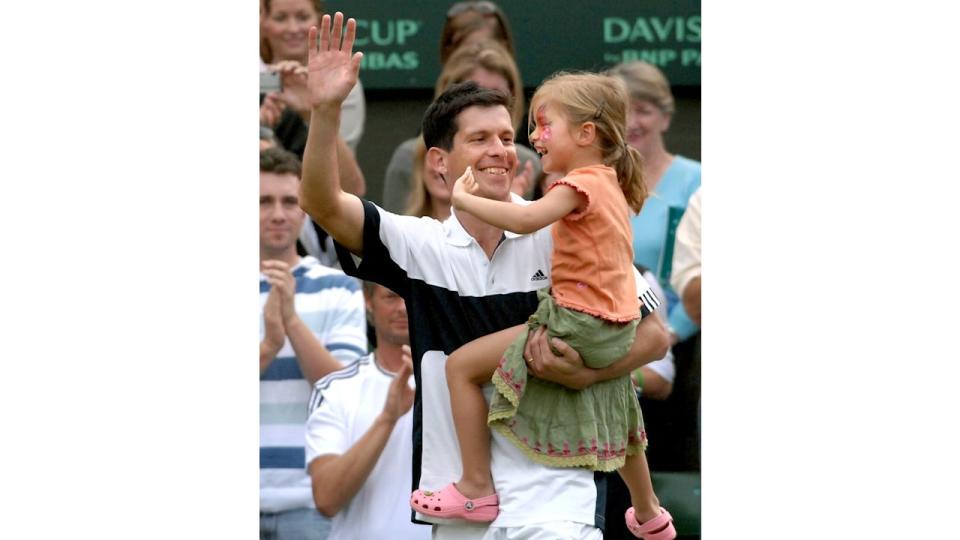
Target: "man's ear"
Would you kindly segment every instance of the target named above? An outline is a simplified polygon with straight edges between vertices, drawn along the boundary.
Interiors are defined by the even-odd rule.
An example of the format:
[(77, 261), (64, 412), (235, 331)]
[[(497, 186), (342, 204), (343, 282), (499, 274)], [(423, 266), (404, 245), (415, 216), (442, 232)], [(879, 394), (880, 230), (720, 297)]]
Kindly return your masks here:
[(596, 126), (594, 122), (590, 121), (584, 123), (577, 129), (576, 138), (577, 144), (581, 146), (588, 146), (593, 144), (596, 138)]
[(445, 151), (437, 147), (431, 147), (427, 152), (426, 158), (428, 165), (440, 174), (442, 178), (446, 181), (448, 171), (447, 170), (447, 161), (446, 163), (447, 154)]

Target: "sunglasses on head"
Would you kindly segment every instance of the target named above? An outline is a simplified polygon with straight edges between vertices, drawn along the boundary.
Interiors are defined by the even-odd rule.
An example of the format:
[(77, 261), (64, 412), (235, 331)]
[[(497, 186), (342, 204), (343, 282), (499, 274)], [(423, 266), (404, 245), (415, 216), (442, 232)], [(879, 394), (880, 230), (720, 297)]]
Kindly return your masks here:
[(450, 18), (465, 12), (473, 10), (485, 14), (490, 14), (496, 12), (497, 7), (494, 3), (487, 1), (474, 2), (470, 1), (462, 1), (451, 6), (447, 13), (447, 18)]

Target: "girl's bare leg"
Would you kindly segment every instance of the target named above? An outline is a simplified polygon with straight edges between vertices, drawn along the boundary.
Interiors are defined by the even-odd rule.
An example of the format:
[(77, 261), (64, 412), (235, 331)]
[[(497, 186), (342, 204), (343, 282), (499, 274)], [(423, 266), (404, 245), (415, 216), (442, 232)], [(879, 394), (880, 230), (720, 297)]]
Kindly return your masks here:
[(508, 346), (522, 332), (526, 331), (526, 325), (519, 325), (477, 339), (459, 348), (447, 359), (446, 372), (452, 412), (460, 448), (463, 466), (463, 476), (456, 484), (457, 489), (467, 498), (478, 498), (495, 493), (490, 470), (490, 432), (487, 425), (488, 407), (481, 387), (490, 380)]
[(641, 452), (635, 456), (626, 456), (625, 465), (618, 471), (630, 491), (632, 504), (637, 521), (641, 523), (654, 518), (660, 514), (660, 504), (654, 492), (645, 453)]

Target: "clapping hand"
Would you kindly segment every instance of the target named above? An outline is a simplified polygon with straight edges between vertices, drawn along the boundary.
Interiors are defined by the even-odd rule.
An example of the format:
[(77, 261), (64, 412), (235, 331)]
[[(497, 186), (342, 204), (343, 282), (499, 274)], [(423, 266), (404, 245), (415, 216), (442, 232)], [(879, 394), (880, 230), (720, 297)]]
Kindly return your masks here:
[(267, 280), (271, 287), (270, 296), (276, 292), (279, 300), (281, 317), (285, 328), (297, 317), (295, 309), (295, 296), (296, 282), (294, 277), (288, 264), (279, 260), (266, 260), (261, 263), (261, 271), (267, 276)]
[[(331, 31), (331, 15), (323, 15), (319, 32), (316, 27), (311, 27), (308, 34), (308, 71), (307, 84), (309, 92), (309, 103), (311, 108), (340, 106), (357, 82), (362, 53), (352, 51), (356, 33), (356, 21), (352, 18), (347, 21), (345, 35), (343, 31), (343, 13), (337, 12), (333, 18)], [(316, 40), (319, 34), (319, 44)]]
[(409, 386), (408, 382), (409, 378), (412, 373), (412, 357), (409, 345), (402, 345), (402, 356), (403, 362), (393, 381), (391, 382), (386, 400), (384, 406), (383, 413), (389, 420), (394, 422), (408, 412), (413, 404), (415, 394), (415, 390)]
[(284, 344), (286, 337), (281, 310), (281, 294), (278, 289), (272, 288), (269, 293), (268, 297), (263, 309), (264, 327), (265, 331), (262, 341), (262, 345), (268, 351), (268, 355), (271, 359), (276, 356)]

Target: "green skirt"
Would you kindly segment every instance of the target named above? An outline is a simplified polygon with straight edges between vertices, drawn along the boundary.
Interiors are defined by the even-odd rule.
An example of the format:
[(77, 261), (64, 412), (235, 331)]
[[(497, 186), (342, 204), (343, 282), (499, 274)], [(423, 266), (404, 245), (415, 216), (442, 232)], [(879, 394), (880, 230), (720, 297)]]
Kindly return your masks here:
[[(529, 375), (523, 353), (528, 334), (524, 332), (509, 346), (492, 378), (496, 389), (491, 400), (487, 424), (502, 434), (536, 462), (555, 467), (584, 467), (598, 471), (611, 471), (623, 467), (626, 455), (636, 455), (646, 448), (646, 440), (642, 417), (634, 388), (629, 375), (597, 383), (579, 392)], [(625, 356), (633, 343), (639, 319), (623, 324), (611, 323), (584, 313), (558, 306), (546, 288), (538, 291), (539, 309), (527, 320), (530, 331), (546, 324), (549, 337), (560, 338), (577, 351), (588, 368), (603, 368)]]

